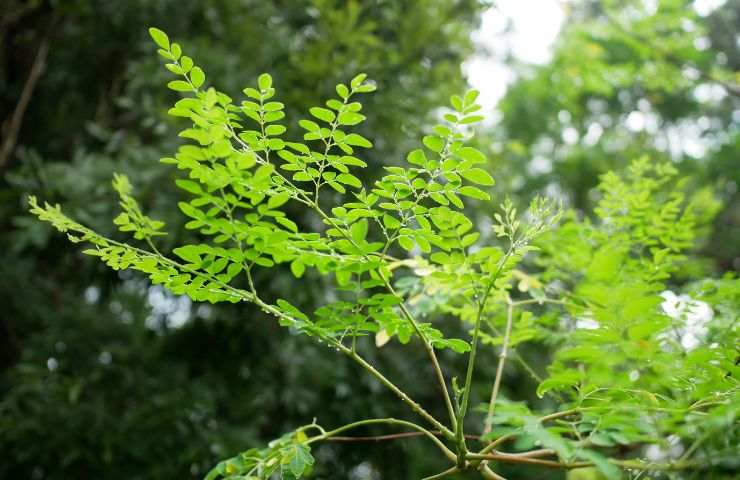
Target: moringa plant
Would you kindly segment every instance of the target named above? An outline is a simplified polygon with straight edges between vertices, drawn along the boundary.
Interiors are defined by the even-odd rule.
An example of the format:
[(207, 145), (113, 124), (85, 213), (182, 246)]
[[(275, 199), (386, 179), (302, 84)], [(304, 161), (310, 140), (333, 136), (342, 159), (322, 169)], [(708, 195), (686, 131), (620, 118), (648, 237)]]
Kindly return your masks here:
[[(289, 432), (263, 448), (252, 448), (219, 463), (206, 479), (297, 479), (310, 475), (314, 462), (311, 446), (368, 425), (388, 425), (425, 438), (449, 460), (449, 469), (426, 478), (431, 479), (471, 470), (488, 479), (502, 479), (501, 465), (518, 464), (560, 469), (610, 478), (722, 466), (726, 456), (707, 457), (705, 448), (721, 431), (729, 448), (737, 445), (738, 369), (735, 361), (737, 332), (731, 306), (715, 313), (698, 346), (689, 349), (681, 340), (688, 333), (685, 313), (671, 317), (659, 307), (667, 279), (688, 260), (683, 252), (693, 244), (702, 209), (712, 203), (706, 193), (687, 198), (672, 166), (637, 160), (626, 175), (608, 174), (603, 180), (597, 217), (592, 223), (571, 214), (556, 228), (562, 209), (554, 202), (537, 197), (523, 216), (507, 199), (489, 230), (480, 230), (465, 212), (465, 201), (490, 202), (486, 188), (494, 184), (482, 153), (470, 145), (472, 126), (482, 120), (475, 90), (453, 98), (443, 121), (407, 157), (405, 166), (385, 166), (386, 174), (368, 186), (355, 173), (366, 165), (360, 152), (373, 144), (350, 128), (365, 120), (357, 97), (376, 89), (363, 73), (336, 87), (336, 95), (297, 123), (305, 132), (301, 141), (285, 139), (284, 113), (269, 74), (262, 74), (240, 103), (206, 84), (206, 74), (163, 32), (153, 27), (150, 32), (175, 79), (167, 87), (185, 95), (168, 112), (189, 122), (179, 136), (193, 141), (180, 147), (175, 157), (161, 159), (187, 174), (175, 182), (190, 198), (177, 206), (189, 220), (185, 227), (198, 232), (204, 242), (179, 246), (166, 256), (156, 245), (165, 225), (142, 212), (126, 176), (115, 175), (113, 185), (120, 198), (121, 213), (113, 220), (121, 231), (132, 233), (139, 246), (107, 238), (66, 216), (58, 205), (40, 204), (31, 196), (31, 211), (75, 241), (91, 245), (84, 253), (96, 256), (112, 268), (142, 271), (154, 283), (199, 302), (247, 302), (257, 306), (285, 327), (330, 347), (357, 364), (405, 404), (416, 419), (372, 418), (329, 428), (314, 421)], [(380, 348), (391, 339), (425, 349), (446, 418), (434, 416), (360, 354), (363, 348)], [(259, 270), (279, 268), (282, 263), (300, 280), (309, 268), (333, 280), (333, 297), (311, 312), (300, 310), (287, 299), (268, 299), (253, 278)], [(509, 358), (540, 382), (537, 395), (549, 397), (538, 407), (504, 398), (502, 386)], [(500, 353), (488, 403), (471, 409), (471, 395), (480, 345), (497, 348)], [(524, 342), (543, 342), (556, 352), (546, 379), (516, 351)], [(467, 367), (455, 377), (443, 371), (436, 353), (444, 348), (467, 356)], [(729, 277), (714, 284), (716, 305), (736, 305), (737, 281)], [(440, 320), (456, 318), (471, 327), (470, 340), (448, 337)], [(526, 253), (541, 250), (534, 264), (523, 262)], [(669, 448), (687, 442), (678, 459)]]

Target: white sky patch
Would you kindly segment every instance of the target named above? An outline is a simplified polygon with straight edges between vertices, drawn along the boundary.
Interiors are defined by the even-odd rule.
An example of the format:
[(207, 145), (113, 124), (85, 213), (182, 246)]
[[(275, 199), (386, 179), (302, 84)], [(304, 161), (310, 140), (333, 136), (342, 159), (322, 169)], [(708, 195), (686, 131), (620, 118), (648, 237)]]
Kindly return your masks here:
[(590, 330), (594, 330), (599, 328), (599, 323), (591, 317), (585, 316), (587, 317), (578, 318), (576, 321), (576, 328)]
[(713, 312), (711, 308), (707, 303), (693, 299), (689, 296), (685, 294), (677, 295), (673, 292), (668, 290), (661, 293), (664, 300), (661, 306), (666, 315), (672, 318), (683, 322), (683, 325), (675, 330), (680, 337), (680, 343), (687, 351), (697, 347), (701, 342), (707, 331), (707, 323), (713, 318)]
[(726, 3), (726, 0), (694, 0), (693, 6), (697, 13), (701, 16), (709, 16), (712, 12)]
[(673, 125), (665, 128), (664, 135), (656, 138), (655, 143), (656, 147), (660, 150), (668, 152), (673, 158), (677, 158), (683, 155), (688, 155), (698, 159), (704, 156), (715, 141), (702, 137), (702, 129), (699, 122), (689, 121)]
[(528, 170), (530, 174), (535, 175), (540, 175), (550, 173), (552, 170), (553, 165), (551, 160), (543, 156), (535, 156), (528, 165)]
[(672, 435), (667, 438), (668, 441), (666, 446), (656, 445), (658, 444), (649, 445), (645, 450), (645, 454), (648, 459), (652, 461), (659, 461), (679, 458), (684, 451), (684, 448), (679, 437), (675, 435)]
[(703, 83), (696, 86), (693, 92), (693, 95), (696, 100), (702, 103), (706, 103), (717, 104), (724, 100), (727, 95), (727, 92), (723, 86), (715, 84)]
[(625, 122), (628, 129), (634, 132), (638, 132), (644, 130), (646, 123), (645, 115), (641, 112), (636, 110), (630, 113), (627, 117)]
[(472, 87), (482, 92), (479, 99), (485, 114), (490, 114), (505, 93), (508, 86), (515, 78), (514, 74), (504, 61), (509, 52), (518, 60), (525, 63), (542, 64), (551, 59), (551, 48), (559, 32), (565, 16), (561, 2), (557, 0), (537, 0), (536, 4), (519, 0), (498, 0), (495, 5), (483, 14), (480, 29), (473, 33), (473, 39), (480, 52), (463, 64), (463, 69)]
[(579, 134), (577, 130), (573, 127), (566, 127), (562, 132), (562, 138), (565, 144), (572, 145), (576, 144), (579, 140)]
[(589, 126), (586, 134), (584, 138), (584, 143), (588, 146), (592, 146), (596, 144), (601, 137), (604, 131), (603, 127), (599, 123), (593, 122)]

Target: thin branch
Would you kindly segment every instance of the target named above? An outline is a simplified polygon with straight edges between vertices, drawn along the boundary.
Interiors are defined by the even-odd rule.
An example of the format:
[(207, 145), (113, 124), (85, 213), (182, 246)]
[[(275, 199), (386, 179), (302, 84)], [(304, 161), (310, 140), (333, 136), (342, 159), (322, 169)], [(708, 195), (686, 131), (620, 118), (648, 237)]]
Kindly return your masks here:
[[(534, 450), (526, 452), (516, 453), (507, 453), (511, 456), (516, 456), (524, 458), (538, 458), (542, 457), (555, 456), (557, 455), (555, 451), (551, 449), (540, 449), (538, 450)], [(499, 451), (495, 453), (500, 453)]]
[[(424, 418), (437, 429), (441, 431), (448, 438), (453, 436), (453, 432), (446, 427), (398, 387), (369, 363), (350, 348), (337, 341), (332, 342), (331, 344), (364, 368), (375, 377), (383, 384), (392, 391), (405, 403), (414, 411)], [(268, 305), (269, 307), (283, 315), (280, 311)]]
[[(327, 341), (334, 347), (346, 355), (361, 366), (380, 381), (384, 385), (393, 392), (406, 404), (415, 412), (424, 418), (432, 425), (443, 433), (446, 437), (452, 437), (453, 433), (420, 405), (412, 399), (403, 391), (368, 362), (354, 351), (335, 339), (329, 338)], [(294, 319), (277, 308), (263, 301), (258, 295), (250, 293), (251, 301), (260, 307), (265, 311), (277, 317), (293, 322)]]
[(495, 378), (489, 403), (483, 434), (484, 435), (490, 432), (492, 427), (492, 418), (495, 409), (495, 405), (499, 391), (505, 363), (507, 356), (509, 342), (512, 328), (513, 306), (510, 298), (507, 294), (507, 318), (505, 330)]
[[(509, 433), (498, 438), (484, 447), (478, 454), (485, 454), (492, 451), (500, 445), (516, 437), (517, 433)], [(548, 421), (557, 419), (575, 414), (580, 412), (581, 408), (575, 408), (573, 409), (565, 410), (540, 417), (538, 421), (541, 423)]]
[(542, 423), (549, 421), (573, 415), (579, 413), (583, 409), (579, 407), (580, 408), (575, 408), (553, 413), (544, 416), (539, 419), (539, 422)]
[(426, 336), (421, 330), (418, 323), (403, 302), (402, 298), (397, 294), (388, 280), (381, 274), (386, 287), (391, 294), (402, 300), (399, 306), (403, 314), (410, 323), (421, 340), (433, 366), (437, 380), (441, 388), (453, 431), (457, 431), (457, 420), (445, 379), (432, 344)]
[[(545, 460), (538, 458), (526, 457), (519, 455), (497, 453), (479, 454), (471, 453), (466, 455), (466, 458), (473, 460), (489, 460), (507, 463), (525, 464), (542, 466), (550, 468), (567, 469), (590, 467), (595, 465), (590, 462), (564, 462)], [(670, 471), (681, 470), (697, 467), (695, 462), (683, 462), (679, 461), (670, 463), (657, 463), (645, 462), (638, 460), (628, 460), (608, 459), (609, 462), (619, 467), (640, 470)]]
[(535, 465), (553, 468), (559, 468), (563, 469), (572, 468), (576, 468), (586, 466), (591, 466), (592, 464), (588, 462), (582, 462), (566, 464), (557, 461), (543, 460), (538, 458), (524, 457), (517, 455), (512, 455), (496, 453), (480, 454), (471, 453), (465, 457), (472, 460), (499, 461), (497, 462)]
[[(434, 349), (429, 340), (421, 330), (420, 326), (406, 306), (401, 296), (396, 293), (389, 281), (382, 273), (379, 273), (387, 290), (394, 296), (401, 300), (399, 307), (402, 313), (412, 326), (415, 332), (421, 340), (432, 364), (438, 382), (443, 393), (445, 404), (449, 414), (453, 430), (457, 430), (456, 418), (444, 376), (435, 353)], [(311, 205), (318, 214), (327, 222), (336, 229), (356, 248), (361, 251), (354, 239), (330, 217), (325, 213), (314, 200)], [(362, 254), (368, 261), (369, 259), (368, 255)]]
[(545, 303), (561, 305), (567, 305), (567, 301), (548, 298), (543, 298), (539, 299), (531, 298), (533, 299), (528, 299), (511, 302), (514, 307), (532, 304), (536, 304), (540, 305)]
[(702, 435), (698, 436), (691, 446), (690, 446), (678, 460), (679, 462), (686, 461), (690, 458), (693, 453), (700, 447), (703, 442), (713, 434), (713, 433), (710, 429)]
[(465, 382), (463, 389), (462, 398), (460, 405), (458, 424), (461, 424), (466, 414), (469, 401), (469, 397), (472, 384), (472, 378), (475, 364), (478, 340), (483, 313), (490, 293), (495, 283), (513, 252), (513, 248), (511, 246), (500, 262), (497, 269), (491, 277), (487, 285), (483, 296), (480, 302), (474, 329), (470, 354), (468, 360)]
[[(98, 235), (90, 229), (81, 224), (74, 222), (74, 231), (86, 235), (91, 239), (98, 238), (110, 245), (114, 245), (129, 249), (136, 252), (145, 257), (151, 257), (178, 269), (206, 279), (216, 284), (234, 296), (248, 302), (254, 303), (265, 311), (279, 318), (285, 319), (293, 323), (294, 319), (277, 308), (265, 302), (255, 293), (237, 289), (210, 275), (196, 269), (190, 268), (163, 255), (154, 253)], [(344, 353), (367, 370), (393, 392), (414, 411), (426, 419), (433, 426), (449, 438), (454, 438), (453, 432), (439, 421), (365, 360), (353, 351), (334, 339), (328, 339), (331, 344), (339, 350)]]
[[(335, 341), (333, 345), (367, 370), (393, 392), (414, 411), (427, 420), (447, 437), (453, 437), (453, 433), (398, 387), (370, 364), (356, 353), (342, 344)], [(294, 320), (278, 309), (265, 302), (254, 293), (239, 290), (200, 272), (189, 269), (183, 265), (160, 254), (158, 255), (108, 239), (110, 243), (128, 247), (142, 254), (159, 258), (163, 261), (181, 269), (206, 278), (215, 282), (224, 288), (238, 295), (244, 300), (254, 303), (268, 312), (280, 318)], [(414, 428), (421, 428), (409, 422), (401, 423), (395, 422)], [(438, 444), (444, 446), (434, 436), (430, 434)], [(428, 430), (421, 429), (425, 432)]]
[(34, 90), (39, 79), (43, 72), (48, 52), (49, 44), (48, 39), (44, 38), (41, 42), (36, 54), (35, 58), (15, 109), (3, 131), (3, 138), (0, 147), (0, 169), (2, 169), (8, 161), (15, 147), (24, 116), (29, 104)]
[(391, 418), (382, 418), (380, 419), (369, 419), (354, 422), (323, 433), (317, 436), (311, 438), (305, 443), (309, 444), (330, 439), (340, 433), (356, 428), (369, 425), (380, 424), (386, 424), (403, 426), (409, 428), (415, 429), (428, 438), (442, 451), (447, 458), (454, 461), (456, 457), (454, 453), (448, 448), (430, 431), (412, 422)]
[(459, 468), (455, 466), (437, 474), (426, 477), (425, 477), (421, 480), (431, 480), (443, 478), (458, 472), (461, 470)]
[[(443, 394), (446, 407), (451, 420), (453, 430), (457, 429), (455, 415), (451, 400), (444, 377), (433, 347), (428, 339), (421, 330), (418, 323), (405, 305), (401, 296), (397, 294), (387, 278), (381, 273), (380, 275), (384, 283), (387, 290), (393, 295), (401, 300), (399, 307), (406, 318), (422, 341), (432, 364), (438, 382)], [(315, 201), (311, 201), (311, 206), (322, 218), (338, 231), (356, 248), (361, 251), (354, 239), (330, 217), (325, 213)], [(368, 255), (362, 254), (365, 259), (369, 260)], [(449, 432), (449, 429), (445, 428), (439, 430)]]
[(510, 433), (511, 434), (504, 435), (498, 438), (489, 444), (484, 447), (484, 448), (477, 453), (481, 454), (486, 454), (486, 453), (494, 450), (498, 446), (516, 437), (516, 434)]
[(488, 480), (506, 480), (506, 479), (492, 470), (486, 465), (482, 463), (479, 467), (480, 472), (483, 477)]
[[(543, 378), (537, 373), (514, 347), (511, 347), (510, 350), (514, 357), (533, 379), (539, 383), (543, 382)], [(502, 335), (500, 331), (494, 326), (489, 323), (488, 327), (490, 327), (495, 336), (501, 337)], [(551, 390), (546, 393), (549, 394), (554, 391)]]
[[(143, 256), (155, 258), (164, 263), (215, 283), (231, 294), (245, 301), (253, 303), (274, 316), (294, 322), (294, 319), (277, 308), (265, 302), (256, 294), (235, 288), (219, 280), (214, 276), (208, 275), (196, 269), (192, 269), (161, 254), (157, 254), (101, 236), (81, 224), (75, 224), (75, 231), (87, 235), (91, 238), (100, 238), (109, 244), (127, 248), (138, 253)], [(336, 340), (329, 339), (331, 344), (366, 369), (392, 391), (398, 395), (400, 399), (444, 434), (447, 438), (453, 438), (455, 434), (446, 427), (392, 382), (359, 355)]]
[[(402, 432), (402, 433), (371, 436), (338, 436), (327, 439), (327, 441), (352, 443), (369, 442), (377, 442), (398, 440), (402, 439), (420, 437), (426, 435), (421, 432)], [(430, 432), (436, 436), (439, 436), (439, 432)]]
[[(419, 432), (402, 432), (402, 433), (371, 436), (336, 436), (329, 439), (327, 441), (345, 442), (349, 443), (358, 442), (373, 442), (390, 441), (417, 437), (425, 435), (425, 433)], [(438, 437), (445, 436), (441, 431), (431, 431), (429, 432)], [(466, 435), (465, 438), (473, 440), (478, 440), (480, 437), (476, 435)]]

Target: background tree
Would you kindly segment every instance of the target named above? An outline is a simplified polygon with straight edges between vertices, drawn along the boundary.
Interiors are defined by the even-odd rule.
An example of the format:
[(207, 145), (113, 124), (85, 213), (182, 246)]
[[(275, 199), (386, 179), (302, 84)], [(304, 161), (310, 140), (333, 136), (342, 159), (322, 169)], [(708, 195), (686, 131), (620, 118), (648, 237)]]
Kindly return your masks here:
[(552, 61), (540, 66), (512, 63), (520, 76), (500, 102), (501, 120), (494, 133), (497, 137), (496, 149), (500, 165), (514, 166), (499, 183), (500, 188), (512, 187), (526, 195), (543, 189), (564, 197), (573, 207), (589, 212), (593, 207), (599, 175), (610, 169), (620, 169), (640, 155), (647, 154), (656, 160), (671, 160), (698, 185), (710, 185), (722, 197), (724, 205), (705, 251), (721, 270), (737, 270), (738, 211), (738, 169), (730, 167), (737, 157), (737, 112), (740, 102), (736, 73), (740, 67), (740, 54), (734, 32), (740, 20), (740, 3), (731, 1), (711, 11), (700, 10), (692, 2), (680, 0), (654, 2), (622, 1), (574, 1), (555, 45)]

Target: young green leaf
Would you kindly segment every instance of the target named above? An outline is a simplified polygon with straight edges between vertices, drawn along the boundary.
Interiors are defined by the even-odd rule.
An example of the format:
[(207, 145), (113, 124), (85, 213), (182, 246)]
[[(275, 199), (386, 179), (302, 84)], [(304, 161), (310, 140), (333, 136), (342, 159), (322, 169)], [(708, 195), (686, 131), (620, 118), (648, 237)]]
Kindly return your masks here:
[(262, 92), (269, 90), (272, 86), (272, 76), (266, 73), (262, 73), (258, 78), (258, 86)]
[(158, 46), (165, 50), (170, 50), (170, 43), (168, 37), (165, 32), (161, 30), (154, 27), (149, 28), (149, 33), (151, 37)]
[(494, 180), (489, 173), (482, 169), (478, 168), (472, 168), (472, 169), (461, 171), (460, 174), (462, 177), (470, 181), (479, 185), (490, 186), (494, 185)]
[(191, 82), (196, 89), (202, 86), (205, 80), (205, 76), (204, 72), (197, 66), (192, 68), (190, 72), (190, 78)]

